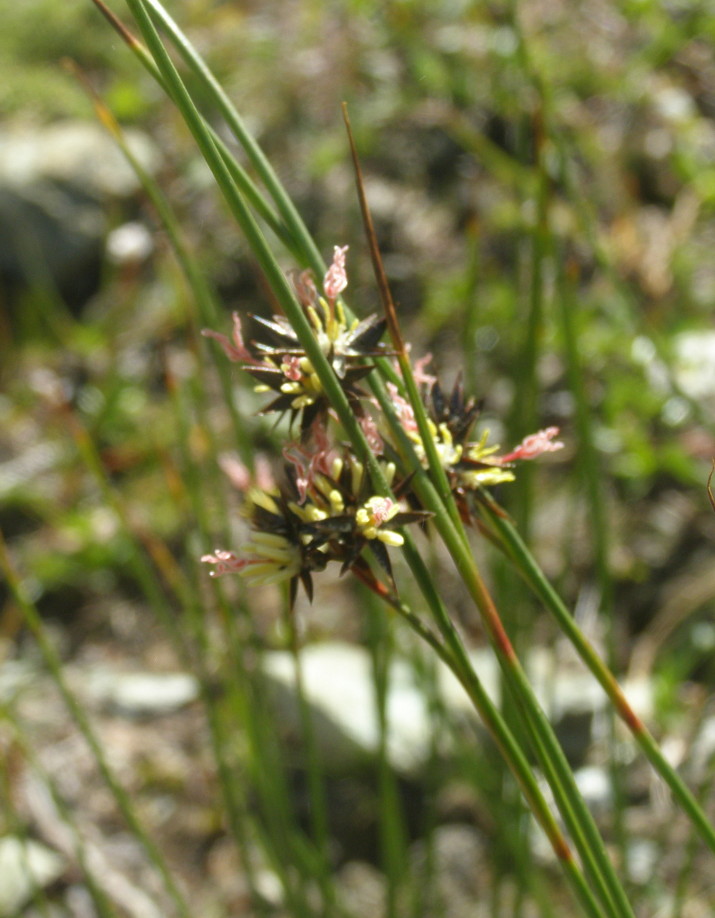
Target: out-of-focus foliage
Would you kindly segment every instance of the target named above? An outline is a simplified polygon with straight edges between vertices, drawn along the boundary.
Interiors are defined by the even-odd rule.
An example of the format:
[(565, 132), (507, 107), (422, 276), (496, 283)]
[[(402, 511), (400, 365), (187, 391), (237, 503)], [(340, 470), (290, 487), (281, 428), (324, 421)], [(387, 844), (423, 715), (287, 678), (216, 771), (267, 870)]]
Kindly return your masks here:
[[(656, 707), (667, 727), (682, 727), (689, 679), (700, 690), (711, 682), (714, 522), (704, 486), (715, 445), (715, 345), (712, 338), (715, 228), (715, 12), (706, 3), (525, 0), (519, 3), (438, 2), (176, 0), (168, 6), (208, 61), (262, 144), (324, 252), (349, 243), (350, 304), (362, 316), (379, 307), (358, 213), (340, 103), (347, 99), (387, 272), (416, 357), (429, 350), (447, 387), (461, 366), (467, 391), (484, 400), (484, 421), (506, 450), (539, 425), (557, 424), (568, 449), (513, 490), (513, 506), (542, 563), (572, 606), (587, 609), (598, 571), (592, 513), (584, 484), (589, 441), (593, 450), (607, 535), (606, 556), (620, 664), (626, 670), (635, 647), (656, 671)], [(22, 290), (0, 326), (0, 524), (41, 612), (73, 629), (74, 647), (91, 640), (91, 624), (137, 655), (143, 653), (151, 605), (134, 562), (138, 550), (156, 565), (162, 585), (201, 584), (198, 561), (206, 539), (242, 532), (235, 497), (217, 471), (217, 454), (236, 448), (212, 364), (222, 357), (198, 336), (200, 322), (152, 207), (141, 192), (106, 203), (109, 229), (137, 220), (150, 230), (155, 247), (135, 263), (104, 259), (92, 294), (72, 312), (52, 288)], [(157, 175), (222, 306), (228, 333), (231, 309), (268, 315), (274, 306), (242, 239), (215, 196), (211, 179), (178, 117), (88, 0), (27, 0), (4, 5), (0, 35), (0, 108), (7, 123), (95, 117), (81, 87), (59, 64), (64, 56), (77, 62), (121, 121), (146, 131), (162, 153)], [(337, 582), (304, 614), (306, 634), (356, 637), (366, 627)], [(261, 404), (248, 386), (236, 392), (253, 452), (278, 455), (285, 432), (255, 413)], [(286, 633), (272, 600), (262, 603), (243, 642), (281, 645)], [(188, 497), (190, 476), (215, 477), (205, 534)], [(470, 759), (491, 800), (499, 801), (500, 766)], [(0, 636), (14, 642), (22, 629), (0, 606)], [(465, 602), (447, 571), (444, 592), (459, 616)], [(81, 452), (85, 435), (102, 474), (92, 475)], [(575, 361), (587, 418), (585, 435), (573, 376)], [(535, 614), (535, 643), (553, 639)], [(575, 344), (569, 344), (560, 310), (565, 303)], [(233, 583), (226, 588), (239, 606), (245, 596)], [(218, 832), (215, 812), (201, 833)], [(129, 598), (132, 613), (110, 611)], [(279, 250), (286, 271), (296, 266)], [(112, 8), (129, 22), (121, 2)]]

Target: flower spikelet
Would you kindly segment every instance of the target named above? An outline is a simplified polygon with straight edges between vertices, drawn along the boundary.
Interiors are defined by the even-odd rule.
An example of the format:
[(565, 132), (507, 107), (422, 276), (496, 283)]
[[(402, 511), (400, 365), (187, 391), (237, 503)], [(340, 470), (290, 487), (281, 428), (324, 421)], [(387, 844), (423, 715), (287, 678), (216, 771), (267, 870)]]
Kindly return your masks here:
[[(332, 561), (341, 564), (341, 573), (358, 566), (363, 573), (369, 569), (361, 557), (368, 547), (391, 579), (392, 573), (387, 547), (397, 547), (403, 544), (403, 536), (396, 530), (405, 524), (424, 521), (430, 515), (424, 512), (404, 510), (396, 500), (370, 493), (369, 479), (363, 467), (347, 449), (342, 453), (329, 448), (318, 431), (319, 447), (312, 454), (304, 443), (290, 445), (284, 451), (287, 460), (284, 470), (284, 482), (279, 490), (269, 492), (253, 487), (246, 495), (244, 513), (251, 522), (250, 538), (235, 552), (218, 549), (201, 560), (214, 565), (213, 576), (236, 573), (253, 586), (289, 581), (294, 599), (298, 582), (302, 582), (308, 595), (312, 599), (312, 576)], [(389, 463), (384, 463), (384, 473), (388, 481), (393, 479), (396, 469)]]
[(404, 538), (398, 533), (383, 527), (384, 523), (388, 522), (399, 513), (399, 505), (389, 497), (372, 496), (357, 511), (355, 517), (360, 531), (368, 540), (377, 539), (388, 545), (397, 546), (404, 544)]
[[(230, 360), (240, 363), (257, 382), (256, 391), (274, 393), (274, 398), (262, 409), (261, 414), (276, 412), (289, 415), (291, 423), (299, 417), (301, 433), (306, 436), (315, 421), (326, 418), (330, 407), (318, 375), (292, 327), (284, 316), (274, 315), (269, 318), (252, 315), (258, 337), (248, 345), (244, 343), (239, 316), (235, 313), (232, 341), (219, 332), (204, 330), (203, 334), (217, 340)], [(339, 294), (347, 287), (346, 258), (347, 246), (335, 246), (332, 263), (323, 280), (324, 296), (320, 295), (309, 272), (292, 275), (296, 296), (308, 319), (319, 347), (332, 367), (355, 414), (360, 419), (367, 416), (363, 403), (366, 395), (359, 383), (373, 369), (372, 358), (391, 353), (380, 340), (386, 327), (386, 320), (374, 314), (360, 321), (348, 322)]]
[[(481, 489), (512, 481), (515, 477), (512, 467), (514, 462), (531, 459), (544, 453), (559, 449), (564, 445), (555, 439), (559, 428), (550, 427), (525, 438), (515, 449), (504, 455), (498, 455), (499, 446), (489, 443), (489, 430), (484, 430), (476, 440), (473, 429), (481, 411), (481, 401), (466, 395), (459, 376), (450, 391), (445, 391), (436, 376), (427, 373), (425, 369), (429, 356), (415, 362), (413, 373), (419, 386), (421, 400), (426, 410), (428, 431), (432, 442), (429, 451), (418, 427), (413, 406), (403, 395), (397, 385), (388, 382), (387, 387), (394, 410), (402, 428), (412, 442), (415, 453), (423, 467), (428, 468), (430, 451), (435, 454), (446, 476), (465, 523), (471, 520), (468, 497)], [(420, 503), (413, 491), (406, 495), (412, 507), (420, 507)], [(385, 439), (390, 438), (386, 430)]]

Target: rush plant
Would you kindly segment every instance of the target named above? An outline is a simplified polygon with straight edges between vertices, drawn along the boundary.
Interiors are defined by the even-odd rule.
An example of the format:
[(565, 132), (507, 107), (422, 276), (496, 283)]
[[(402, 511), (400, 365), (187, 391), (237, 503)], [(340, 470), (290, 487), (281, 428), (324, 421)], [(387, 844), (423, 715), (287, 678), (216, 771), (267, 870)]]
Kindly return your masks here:
[[(134, 24), (126, 27), (98, 0), (94, 1), (143, 66), (154, 76), (179, 111), (271, 290), (276, 311), (270, 318), (234, 313), (231, 328), (208, 294), (200, 272), (185, 250), (174, 217), (150, 177), (142, 179), (163, 220), (196, 301), (199, 318), (222, 375), (223, 392), (238, 431), (243, 421), (231, 399), (232, 383), (225, 360), (252, 379), (264, 415), (273, 415), (283, 443), (269, 474), (259, 474), (242, 433), (242, 463), (231, 466), (231, 480), (240, 483), (242, 509), (250, 534), (237, 546), (220, 540), (199, 499), (195, 503), (196, 526), (205, 545), (199, 557), (215, 581), (236, 574), (249, 590), (265, 585), (285, 589), (286, 615), (297, 660), (301, 651), (293, 611), (300, 586), (313, 602), (320, 602), (319, 576), (330, 564), (370, 589), (386, 613), (393, 611), (456, 676), (496, 745), (529, 810), (547, 838), (573, 897), (573, 909), (592, 918), (628, 918), (635, 915), (626, 885), (577, 786), (571, 768), (520, 661), (500, 607), (500, 599), (488, 590), (474, 550), (475, 541), (488, 536), (518, 577), (525, 581), (601, 686), (613, 710), (687, 816), (704, 844), (715, 854), (715, 829), (693, 794), (629, 704), (610, 669), (590, 644), (490, 489), (518, 480), (521, 464), (562, 448), (556, 427), (539, 430), (503, 451), (479, 425), (479, 393), (466, 392), (460, 377), (447, 389), (429, 369), (429, 358), (414, 359), (402, 331), (379, 252), (353, 137), (345, 114), (365, 232), (370, 250), (381, 309), (360, 319), (349, 309), (347, 246), (336, 246), (327, 265), (277, 176), (224, 91), (159, 0), (125, 0)], [(501, 670), (514, 716), (509, 718), (491, 699), (471, 662), (455, 615), (443, 598), (428, 560), (431, 543), (440, 541), (477, 613)], [(311, 846), (283, 843), (275, 821), (267, 830), (288, 905), (297, 915), (311, 913), (291, 871), (319, 863), (321, 914), (331, 913), (328, 841), (317, 766), (311, 771), (315, 822)], [(238, 800), (223, 745), (230, 727), (215, 719), (212, 728), (231, 827), (242, 844), (249, 846), (241, 821), (245, 801)], [(203, 112), (202, 103), (219, 112), (250, 164), (250, 176)], [(280, 798), (286, 789), (267, 785), (258, 768), (253, 776), (265, 798)], [(204, 613), (191, 598), (186, 603), (198, 632)], [(245, 712), (253, 743), (264, 741), (261, 727)], [(230, 638), (237, 612), (221, 601)], [(406, 601), (407, 571), (419, 592), (419, 600)], [(121, 141), (121, 131), (98, 101), (101, 117)], [(180, 891), (168, 881), (179, 910), (188, 913)], [(36, 624), (29, 602), (21, 600), (30, 622)], [(8, 563), (10, 585), (21, 594)]]
[[(514, 464), (560, 447), (555, 428), (540, 431), (501, 457), (486, 435), (472, 434), (478, 406), (458, 382), (448, 396), (420, 361), (413, 363), (401, 331), (377, 245), (356, 151), (345, 110), (363, 219), (384, 315), (355, 320), (343, 296), (347, 287), (346, 249), (336, 246), (331, 265), (323, 264), (315, 243), (274, 172), (217, 81), (158, 0), (126, 0), (141, 40), (106, 14), (147, 69), (157, 77), (183, 117), (270, 286), (280, 312), (270, 320), (254, 319), (256, 337), (244, 343), (241, 316), (235, 316), (232, 340), (215, 327), (208, 331), (271, 399), (262, 410), (288, 416), (283, 479), (266, 489), (248, 491), (245, 506), (252, 533), (244, 547), (219, 549), (203, 556), (217, 574), (235, 571), (250, 583), (288, 581), (292, 599), (299, 581), (311, 595), (313, 576), (333, 560), (360, 578), (406, 621), (451, 669), (464, 686), (548, 838), (583, 914), (621, 918), (633, 914), (628, 896), (551, 727), (538, 702), (475, 559), (468, 532), (479, 522), (538, 596), (605, 691), (615, 711), (690, 818), (706, 844), (715, 854), (715, 828), (626, 700), (611, 672), (585, 639), (488, 488), (514, 478)], [(518, 714), (510, 725), (486, 694), (416, 539), (408, 531), (417, 523), (442, 540), (480, 616)], [(167, 47), (172, 45), (186, 69), (219, 111), (253, 167), (258, 181), (248, 177), (207, 122)], [(388, 553), (400, 550), (423, 596), (424, 608), (411, 610), (403, 602)], [(293, 283), (284, 273), (262, 227), (275, 228), (297, 261)], [(530, 759), (532, 755), (548, 784), (556, 809), (551, 809)], [(380, 341), (384, 327), (390, 336), (389, 348)]]

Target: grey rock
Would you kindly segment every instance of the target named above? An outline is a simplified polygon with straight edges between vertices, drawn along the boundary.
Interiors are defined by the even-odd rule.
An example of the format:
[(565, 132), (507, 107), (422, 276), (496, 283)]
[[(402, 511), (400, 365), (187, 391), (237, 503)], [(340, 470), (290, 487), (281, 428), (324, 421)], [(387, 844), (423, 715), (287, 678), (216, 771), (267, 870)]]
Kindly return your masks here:
[(678, 757), (686, 767), (691, 780), (698, 782), (705, 780), (708, 775), (712, 773), (713, 763), (715, 759), (715, 716), (711, 715), (704, 718), (700, 724), (697, 735), (694, 740), (691, 748), (683, 750), (683, 755)]
[(198, 680), (192, 675), (184, 673), (116, 672), (103, 669), (92, 674), (85, 687), (85, 693), (95, 703), (112, 712), (132, 717), (150, 717), (166, 715), (180, 709), (198, 698), (199, 694)]
[(662, 855), (661, 847), (656, 840), (648, 838), (637, 838), (630, 841), (627, 850), (627, 861), (629, 878), (634, 883), (646, 886), (652, 881), (658, 870), (659, 861)]
[[(377, 753), (380, 741), (380, 726), (376, 704), (370, 656), (363, 647), (339, 642), (326, 642), (305, 647), (300, 654), (303, 690), (313, 716), (315, 737), (327, 773), (344, 772)], [(571, 762), (583, 762), (594, 733), (607, 708), (607, 697), (597, 682), (577, 659), (562, 659), (560, 655), (547, 649), (534, 648), (525, 661), (525, 668), (537, 695)], [(397, 774), (410, 778), (418, 777), (433, 750), (433, 717), (429, 697), (412, 666), (405, 659), (395, 658), (390, 666), (386, 712), (388, 728), (387, 755)], [(296, 687), (295, 661), (289, 652), (269, 652), (264, 659), (265, 674), (269, 681), (277, 724), (282, 734), (300, 743), (302, 730)], [(440, 662), (437, 668), (437, 687), (446, 708), (456, 722), (478, 718), (471, 702), (453, 673)], [(499, 667), (490, 648), (470, 651), (471, 662), (488, 695), (498, 704), (500, 689)], [(637, 712), (642, 714), (650, 709), (650, 689), (640, 683), (624, 687)]]
[[(23, 289), (30, 287), (60, 294), (71, 305), (80, 306), (94, 291), (98, 282), (107, 224), (105, 213), (106, 201), (126, 199), (137, 191), (140, 183), (112, 138), (98, 124), (64, 121), (45, 127), (8, 126), (0, 137), (0, 282), (11, 305)], [(136, 131), (127, 131), (127, 142), (141, 165), (151, 173), (158, 167), (159, 154), (149, 138)]]
[[(139, 182), (133, 170), (109, 134), (97, 123), (67, 120), (41, 127), (23, 125), (14, 127), (6, 125), (0, 139), (0, 180), (4, 186), (20, 189), (32, 188), (40, 178), (61, 186), (72, 186), (97, 199), (104, 197), (126, 198), (138, 190)], [(128, 129), (125, 133), (128, 145), (144, 169), (153, 173), (158, 166), (160, 157), (156, 147), (144, 133)]]
[(40, 177), (26, 189), (0, 186), (0, 277), (11, 302), (17, 293), (26, 288), (35, 288), (60, 294), (73, 303), (89, 296), (97, 283), (103, 238), (106, 230), (105, 216), (98, 203), (79, 189), (59, 186)]
[(347, 914), (356, 918), (361, 918), (368, 915), (372, 918), (379, 918), (385, 914), (387, 895), (387, 883), (385, 875), (371, 864), (361, 861), (348, 861), (338, 872), (336, 878), (336, 886), (339, 900)]
[[(302, 682), (306, 698), (311, 706), (315, 727), (315, 735), (325, 767), (332, 772), (347, 771), (355, 764), (376, 753), (380, 742), (380, 728), (369, 654), (358, 646), (337, 642), (308, 646), (301, 653)], [(431, 724), (427, 697), (418, 689), (412, 669), (403, 660), (394, 660), (390, 672), (387, 708), (388, 734), (388, 758), (398, 773), (411, 773), (420, 769), (429, 751)], [(286, 652), (273, 652), (265, 656), (265, 673), (273, 683), (273, 701), (282, 732), (301, 737), (300, 713), (295, 689), (296, 674), (293, 656)]]
[[(422, 905), (422, 913), (450, 918), (472, 918), (475, 914), (475, 904), (483, 897), (479, 895), (489, 888), (488, 866), (485, 854), (485, 842), (480, 833), (470, 825), (442, 825), (435, 830), (431, 843), (433, 850), (429, 859), (426, 841), (417, 841), (411, 849), (411, 867), (416, 881), (424, 887), (423, 894), (426, 900)], [(432, 875), (428, 876), (428, 866), (431, 859)]]
[(613, 791), (611, 779), (606, 769), (599, 766), (591, 765), (577, 769), (574, 774), (574, 778), (579, 791), (587, 804), (592, 811), (601, 814), (605, 814), (611, 810), (613, 803)]

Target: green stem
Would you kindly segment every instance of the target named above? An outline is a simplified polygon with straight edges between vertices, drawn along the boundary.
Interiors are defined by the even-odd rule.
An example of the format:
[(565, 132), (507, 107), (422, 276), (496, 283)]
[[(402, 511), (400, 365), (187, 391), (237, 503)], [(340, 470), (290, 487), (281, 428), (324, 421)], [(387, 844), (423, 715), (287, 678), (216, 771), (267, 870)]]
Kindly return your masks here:
[(444, 642), (406, 605), (393, 596), (382, 597), (394, 608), (418, 636), (427, 643), (458, 679), (512, 772), (534, 816), (544, 831), (574, 893), (587, 914), (596, 917), (604, 914), (594, 897), (571, 851), (567, 841), (552, 814), (529, 764), (519, 744), (481, 682), (460, 642), (447, 611), (433, 587), (430, 575), (420, 556), (415, 568), (420, 586), (425, 586), (433, 615), (452, 639)]
[(387, 707), (389, 691), (390, 666), (394, 655), (394, 619), (384, 616), (384, 611), (372, 591), (368, 594), (372, 602), (366, 603), (366, 636), (372, 662), (373, 682), (375, 689), (375, 707), (379, 729), (377, 756), (379, 799), (379, 825), (382, 868), (387, 878), (385, 918), (396, 918), (399, 912), (400, 893), (406, 881), (408, 836), (403, 808), (400, 799), (395, 770), (391, 763), (388, 746), (390, 729)]
[[(576, 329), (577, 303), (573, 280), (563, 258), (558, 258), (558, 276), (559, 286), (559, 314), (569, 385), (574, 398), (576, 427), (579, 446), (578, 455), (590, 523), (589, 530), (592, 535), (596, 578), (600, 595), (600, 607), (606, 626), (606, 663), (612, 672), (617, 670), (617, 640), (613, 585), (609, 561), (609, 529), (603, 483), (603, 470), (594, 441), (592, 415), (588, 401)], [(624, 821), (625, 805), (624, 769), (617, 756), (612, 756), (609, 767), (614, 798), (613, 817), (614, 832), (624, 872), (628, 874), (627, 864), (628, 856), (627, 835)], [(609, 729), (611, 745), (615, 749), (617, 721), (611, 707), (609, 714)]]
[(570, 613), (539, 567), (536, 561), (510, 522), (506, 519), (493, 502), (489, 501), (482, 505), (488, 521), (524, 579), (553, 615), (558, 624), (588, 668), (600, 684), (618, 715), (625, 724), (655, 770), (667, 784), (681, 807), (687, 814), (710, 849), (715, 853), (715, 829), (686, 784), (665, 758), (656, 741), (628, 702), (615, 677), (583, 634)]
[(578, 790), (571, 770), (556, 737), (535, 696), (534, 691), (515, 653), (471, 554), (463, 550), (463, 542), (447, 531), (441, 533), (457, 565), (461, 575), (479, 611), (509, 687), (522, 713), (522, 717), (562, 815), (584, 862), (600, 891), (603, 904), (614, 918), (634, 915), (624, 890), (608, 857), (602, 839), (591, 814)]
[(39, 614), (35, 605), (27, 599), (20, 579), (11, 562), (3, 535), (0, 530), (0, 568), (3, 572), (11, 592), (23, 615), (26, 623), (33, 635), (50, 673), (73, 720), (90, 750), (105, 783), (111, 792), (128, 827), (143, 847), (150, 862), (160, 874), (166, 890), (181, 918), (192, 918), (192, 912), (184, 896), (171, 873), (158, 847), (148, 834), (138, 816), (130, 796), (114, 775), (83, 706), (69, 687), (65, 678), (61, 661), (55, 649), (47, 637)]
[(145, 0), (152, 13), (165, 29), (171, 40), (188, 65), (199, 78), (225, 120), (228, 126), (245, 151), (249, 160), (275, 203), (287, 229), (291, 242), (299, 245), (303, 256), (297, 260), (309, 266), (319, 275), (324, 272), (325, 266), (319, 250), (296, 208), (259, 145), (248, 129), (226, 93), (198, 53), (167, 12), (157, 0)]
[[(521, 709), (533, 741), (537, 744), (545, 774), (549, 778), (555, 798), (578, 847), (579, 853), (593, 876), (599, 878), (603, 900), (613, 905), (610, 914), (616, 917), (633, 914), (624, 891), (606, 854), (600, 834), (575, 784), (572, 773), (550, 725), (544, 715), (508, 638), (492, 600), (480, 576), (471, 553), (454, 529), (451, 518), (445, 511), (428, 477), (420, 470), (414, 475), (413, 486), (424, 506), (435, 510), (434, 523), (447, 547), (479, 611), (507, 682)], [(438, 626), (454, 653), (468, 666), (466, 652), (447, 615), (439, 618)], [(406, 557), (414, 574), (421, 561), (419, 554), (411, 549), (411, 541), (406, 539)], [(428, 576), (417, 579), (423, 589), (429, 589)]]
[(323, 896), (322, 913), (327, 916), (336, 908), (335, 890), (330, 878), (329, 837), (328, 813), (323, 770), (315, 735), (315, 726), (306, 694), (298, 628), (288, 594), (287, 589), (284, 593), (284, 619), (289, 634), (290, 648), (295, 674), (295, 686), (298, 705), (302, 739), (305, 746), (305, 763), (308, 785), (312, 834), (319, 866), (318, 879)]
[[(247, 199), (266, 224), (292, 253), (298, 258), (300, 253), (294, 249), (294, 238), (291, 232), (272, 210), (241, 165), (237, 162), (220, 136), (208, 123), (204, 121), (205, 128), (223, 159), (225, 166), (239, 190)], [(171, 91), (163, 78), (160, 70), (145, 47), (128, 31), (106, 6), (102, 0), (92, 0), (126, 43), (140, 62), (167, 94), (172, 99)]]
[[(626, 895), (606, 854), (600, 834), (578, 790), (562, 750), (537, 700), (506, 633), (494, 604), (482, 580), (464, 534), (458, 534), (451, 515), (447, 513), (428, 475), (419, 466), (411, 483), (423, 506), (435, 512), (433, 520), (480, 614), (508, 685), (528, 722), (529, 731), (538, 743), (537, 749), (545, 757), (542, 763), (545, 773), (553, 782), (551, 786), (560, 809), (574, 838), (584, 863), (590, 865), (590, 873), (600, 879), (604, 902), (618, 904), (620, 913), (613, 904), (610, 913), (616, 918), (632, 914)], [(454, 652), (462, 661), (463, 665), (469, 665), (465, 650), (448, 617), (438, 619), (438, 627)], [(412, 540), (405, 537), (405, 554), (413, 573), (422, 562), (419, 554), (411, 549)], [(406, 436), (397, 423), (393, 430), (398, 442), (404, 443)], [(428, 576), (418, 580), (422, 589), (430, 589)], [(395, 414), (384, 404), (388, 421)], [(412, 451), (409, 441), (404, 447)]]

